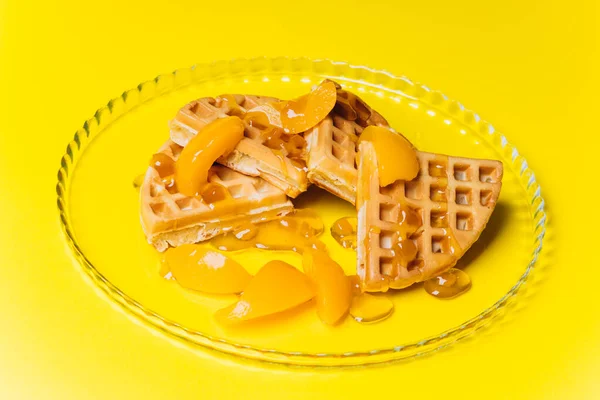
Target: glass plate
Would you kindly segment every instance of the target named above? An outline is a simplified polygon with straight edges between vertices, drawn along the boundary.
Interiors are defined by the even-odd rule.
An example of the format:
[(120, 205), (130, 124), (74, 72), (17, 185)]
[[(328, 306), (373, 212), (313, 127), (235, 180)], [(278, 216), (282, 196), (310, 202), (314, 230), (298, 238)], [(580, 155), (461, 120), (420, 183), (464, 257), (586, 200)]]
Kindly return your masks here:
[[(281, 363), (322, 366), (367, 364), (411, 357), (442, 348), (471, 334), (492, 320), (517, 292), (530, 273), (541, 249), (546, 219), (539, 186), (525, 160), (503, 135), (473, 112), (439, 92), (389, 73), (333, 61), (283, 58), (258, 58), (215, 62), (173, 72), (143, 83), (112, 100), (85, 123), (68, 145), (59, 170), (57, 188), (60, 217), (67, 240), (77, 260), (96, 285), (122, 307), (146, 323), (180, 341), (250, 358)], [(505, 172), (500, 200), (483, 235), (458, 264), (472, 277), (471, 291), (453, 300), (440, 300), (427, 295), (421, 284), (389, 295), (395, 304), (395, 314), (381, 323), (365, 325), (348, 318), (337, 327), (322, 325), (310, 304), (286, 315), (283, 320), (251, 324), (238, 329), (224, 329), (212, 319), (213, 312), (234, 302), (235, 296), (210, 296), (188, 291), (158, 276), (159, 255), (145, 240), (139, 223), (138, 192), (132, 185), (133, 179), (145, 172), (149, 158), (169, 137), (167, 123), (181, 106), (193, 99), (225, 93), (247, 93), (289, 98), (305, 93), (323, 78), (331, 78), (353, 91), (386, 117), (393, 127), (404, 134), (421, 150), (462, 156), (500, 159), (504, 162)], [(332, 256), (351, 274), (355, 268), (355, 252), (340, 247), (330, 236), (329, 227), (337, 218), (355, 214), (353, 206), (313, 187), (296, 201), (297, 206), (317, 208), (327, 228), (322, 237)], [(300, 267), (300, 257), (293, 253), (254, 251), (232, 255), (253, 273), (269, 259), (281, 259)]]

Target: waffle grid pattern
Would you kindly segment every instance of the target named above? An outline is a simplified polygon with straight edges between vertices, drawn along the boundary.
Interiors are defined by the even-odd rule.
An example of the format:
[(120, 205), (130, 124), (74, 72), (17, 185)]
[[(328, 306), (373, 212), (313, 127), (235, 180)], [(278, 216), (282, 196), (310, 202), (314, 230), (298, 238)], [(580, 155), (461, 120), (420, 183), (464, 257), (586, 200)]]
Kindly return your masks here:
[[(290, 154), (283, 145), (273, 148), (269, 147), (259, 129), (250, 125), (248, 121), (244, 121), (245, 128), (244, 133), (245, 137), (228, 157), (221, 157), (218, 162), (245, 175), (260, 176), (275, 186), (283, 190), (291, 197), (295, 197), (307, 189), (308, 183), (302, 159), (306, 157), (306, 142), (298, 135), (281, 135), (280, 139), (286, 142), (295, 154)], [(278, 101), (276, 98), (262, 96), (242, 95), (222, 95), (215, 98), (210, 97), (197, 99), (180, 109), (176, 116), (170, 123), (171, 139), (183, 147), (204, 126), (218, 118), (234, 115), (241, 115), (253, 108)]]
[(333, 111), (324, 121), (307, 134), (307, 139), (309, 143), (308, 168), (308, 177), (309, 181), (354, 204), (356, 200), (357, 168), (356, 161), (357, 145), (358, 139), (364, 128), (356, 122), (348, 120), (337, 113)]
[(356, 168), (355, 157), (356, 159), (356, 146), (358, 139), (364, 128), (363, 128), (355, 122), (347, 120), (333, 112), (332, 117), (333, 122), (331, 132), (328, 134), (332, 136), (331, 149), (326, 148), (323, 151), (327, 152), (327, 155), (332, 157), (332, 161), (346, 168)]
[[(172, 140), (181, 146), (185, 146), (190, 139), (203, 127), (216, 119), (234, 115), (238, 112), (245, 112), (249, 109), (271, 102), (277, 101), (277, 99), (263, 96), (243, 95), (224, 95), (216, 98), (208, 97), (197, 99), (187, 104), (179, 110), (176, 116), (170, 123)], [(232, 107), (230, 100), (235, 100), (236, 105)], [(250, 139), (255, 139), (251, 135)]]
[[(359, 236), (359, 270), (363, 269), (365, 286), (369, 290), (387, 290), (388, 285), (392, 288), (402, 288), (431, 277), (451, 267), (479, 236), (494, 208), (500, 189), (503, 165), (497, 161), (448, 157), (430, 153), (418, 152), (420, 171), (418, 177), (407, 183), (400, 181), (383, 188), (379, 188), (374, 147), (369, 144), (361, 144), (361, 163), (359, 170), (360, 188), (369, 192), (359, 194), (359, 231), (363, 227)], [(398, 223), (401, 218), (402, 206), (407, 206), (419, 214), (422, 226), (410, 237), (418, 248), (417, 257), (406, 265), (392, 262), (394, 254), (391, 246), (399, 241)], [(363, 248), (366, 237), (368, 249)]]

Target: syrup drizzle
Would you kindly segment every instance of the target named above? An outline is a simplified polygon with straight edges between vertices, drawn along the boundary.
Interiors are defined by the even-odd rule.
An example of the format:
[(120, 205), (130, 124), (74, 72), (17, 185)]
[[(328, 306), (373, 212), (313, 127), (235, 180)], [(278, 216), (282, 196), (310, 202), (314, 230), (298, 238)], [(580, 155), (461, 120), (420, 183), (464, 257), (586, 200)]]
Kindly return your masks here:
[(471, 280), (467, 273), (459, 269), (453, 268), (447, 271), (424, 282), (424, 288), (426, 292), (435, 297), (442, 299), (448, 299), (456, 297), (464, 293), (470, 289), (471, 285)]
[(343, 217), (334, 222), (330, 230), (332, 236), (342, 247), (346, 248), (350, 248), (356, 251), (357, 243), (357, 217)]
[(211, 240), (212, 245), (222, 251), (234, 251), (251, 248), (255, 248), (271, 250), (289, 250), (301, 253), (306, 249), (325, 250), (325, 246), (317, 237), (323, 230), (323, 223), (316, 213), (309, 209), (303, 209), (289, 215), (256, 226), (248, 223), (243, 225), (232, 232), (216, 237)]

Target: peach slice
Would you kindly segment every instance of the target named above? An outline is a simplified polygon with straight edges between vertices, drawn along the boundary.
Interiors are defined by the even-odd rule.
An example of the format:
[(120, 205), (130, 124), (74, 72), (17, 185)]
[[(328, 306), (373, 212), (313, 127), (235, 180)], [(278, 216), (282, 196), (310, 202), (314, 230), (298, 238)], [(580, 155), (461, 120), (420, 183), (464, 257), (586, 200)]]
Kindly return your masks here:
[(182, 287), (207, 293), (218, 294), (233, 294), (242, 292), (249, 283), (252, 277), (241, 265), (217, 251), (197, 245), (184, 245), (168, 250), (165, 255), (164, 262), (175, 279)]
[(150, 166), (154, 168), (158, 172), (160, 177), (164, 178), (175, 173), (175, 161), (169, 156), (162, 153), (158, 153), (153, 155), (150, 162)]
[(285, 102), (281, 108), (281, 122), (286, 133), (294, 134), (303, 132), (315, 126), (327, 116), (335, 106), (337, 97), (336, 85), (331, 81), (325, 80), (309, 93), (296, 99)]
[(207, 125), (194, 136), (184, 148), (180, 156), (175, 165), (175, 182), (180, 193), (189, 196), (196, 196), (207, 181), (209, 169), (216, 160), (220, 156), (229, 154), (243, 137), (244, 133), (244, 125), (241, 119), (237, 115), (216, 120)]
[(303, 267), (306, 274), (312, 279), (316, 289), (316, 295), (317, 313), (320, 319), (326, 324), (333, 325), (340, 321), (347, 313), (351, 303), (352, 297), (351, 283), (348, 277), (344, 273), (343, 269), (323, 251), (306, 251), (303, 256)]
[(232, 324), (250, 320), (274, 314), (290, 309), (306, 302), (313, 298), (314, 294), (310, 279), (303, 273), (287, 263), (276, 260), (264, 265), (250, 282), (237, 303), (219, 310), (215, 314), (216, 320), (222, 324)]
[(377, 156), (379, 174), (380, 186), (384, 187), (398, 180), (403, 180), (408, 181), (414, 179), (417, 175), (420, 169), (416, 151), (413, 145), (403, 136), (384, 127), (374, 126), (368, 126), (363, 131), (359, 138), (359, 142), (366, 141), (372, 142)]

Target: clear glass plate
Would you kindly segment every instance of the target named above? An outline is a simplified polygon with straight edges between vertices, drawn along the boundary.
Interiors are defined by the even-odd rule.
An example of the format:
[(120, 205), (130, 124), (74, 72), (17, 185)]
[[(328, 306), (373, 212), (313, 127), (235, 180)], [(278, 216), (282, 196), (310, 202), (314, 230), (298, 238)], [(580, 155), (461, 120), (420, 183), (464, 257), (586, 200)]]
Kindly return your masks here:
[[(506, 138), (476, 114), (441, 93), (389, 73), (327, 60), (259, 58), (217, 62), (176, 71), (143, 83), (112, 100), (85, 123), (68, 146), (59, 171), (57, 188), (60, 217), (67, 240), (76, 258), (94, 283), (122, 307), (149, 325), (191, 345), (199, 345), (245, 357), (280, 363), (323, 366), (368, 364), (412, 357), (444, 347), (474, 332), (493, 318), (517, 292), (530, 273), (541, 249), (545, 228), (544, 202), (532, 171)], [(213, 320), (212, 313), (236, 300), (234, 296), (210, 296), (188, 291), (158, 275), (160, 255), (146, 242), (139, 223), (138, 194), (131, 182), (146, 170), (149, 158), (168, 138), (168, 122), (182, 105), (195, 98), (230, 93), (258, 94), (290, 99), (304, 93), (325, 77), (334, 79), (356, 93), (386, 117), (393, 127), (404, 134), (421, 150), (462, 156), (500, 159), (504, 162), (505, 172), (500, 200), (483, 235), (458, 264), (471, 276), (472, 289), (458, 298), (445, 301), (430, 297), (420, 285), (390, 294), (396, 310), (390, 318), (377, 324), (363, 325), (348, 318), (337, 327), (322, 325), (310, 304), (279, 320), (252, 324), (236, 329), (224, 329)], [(329, 227), (337, 218), (355, 214), (353, 206), (313, 187), (296, 201), (297, 206), (317, 209), (327, 227), (322, 238), (335, 259), (351, 274), (355, 268), (355, 252), (340, 247), (329, 234)], [(300, 257), (293, 253), (253, 250), (232, 255), (253, 273), (268, 260), (278, 258), (300, 267)]]

